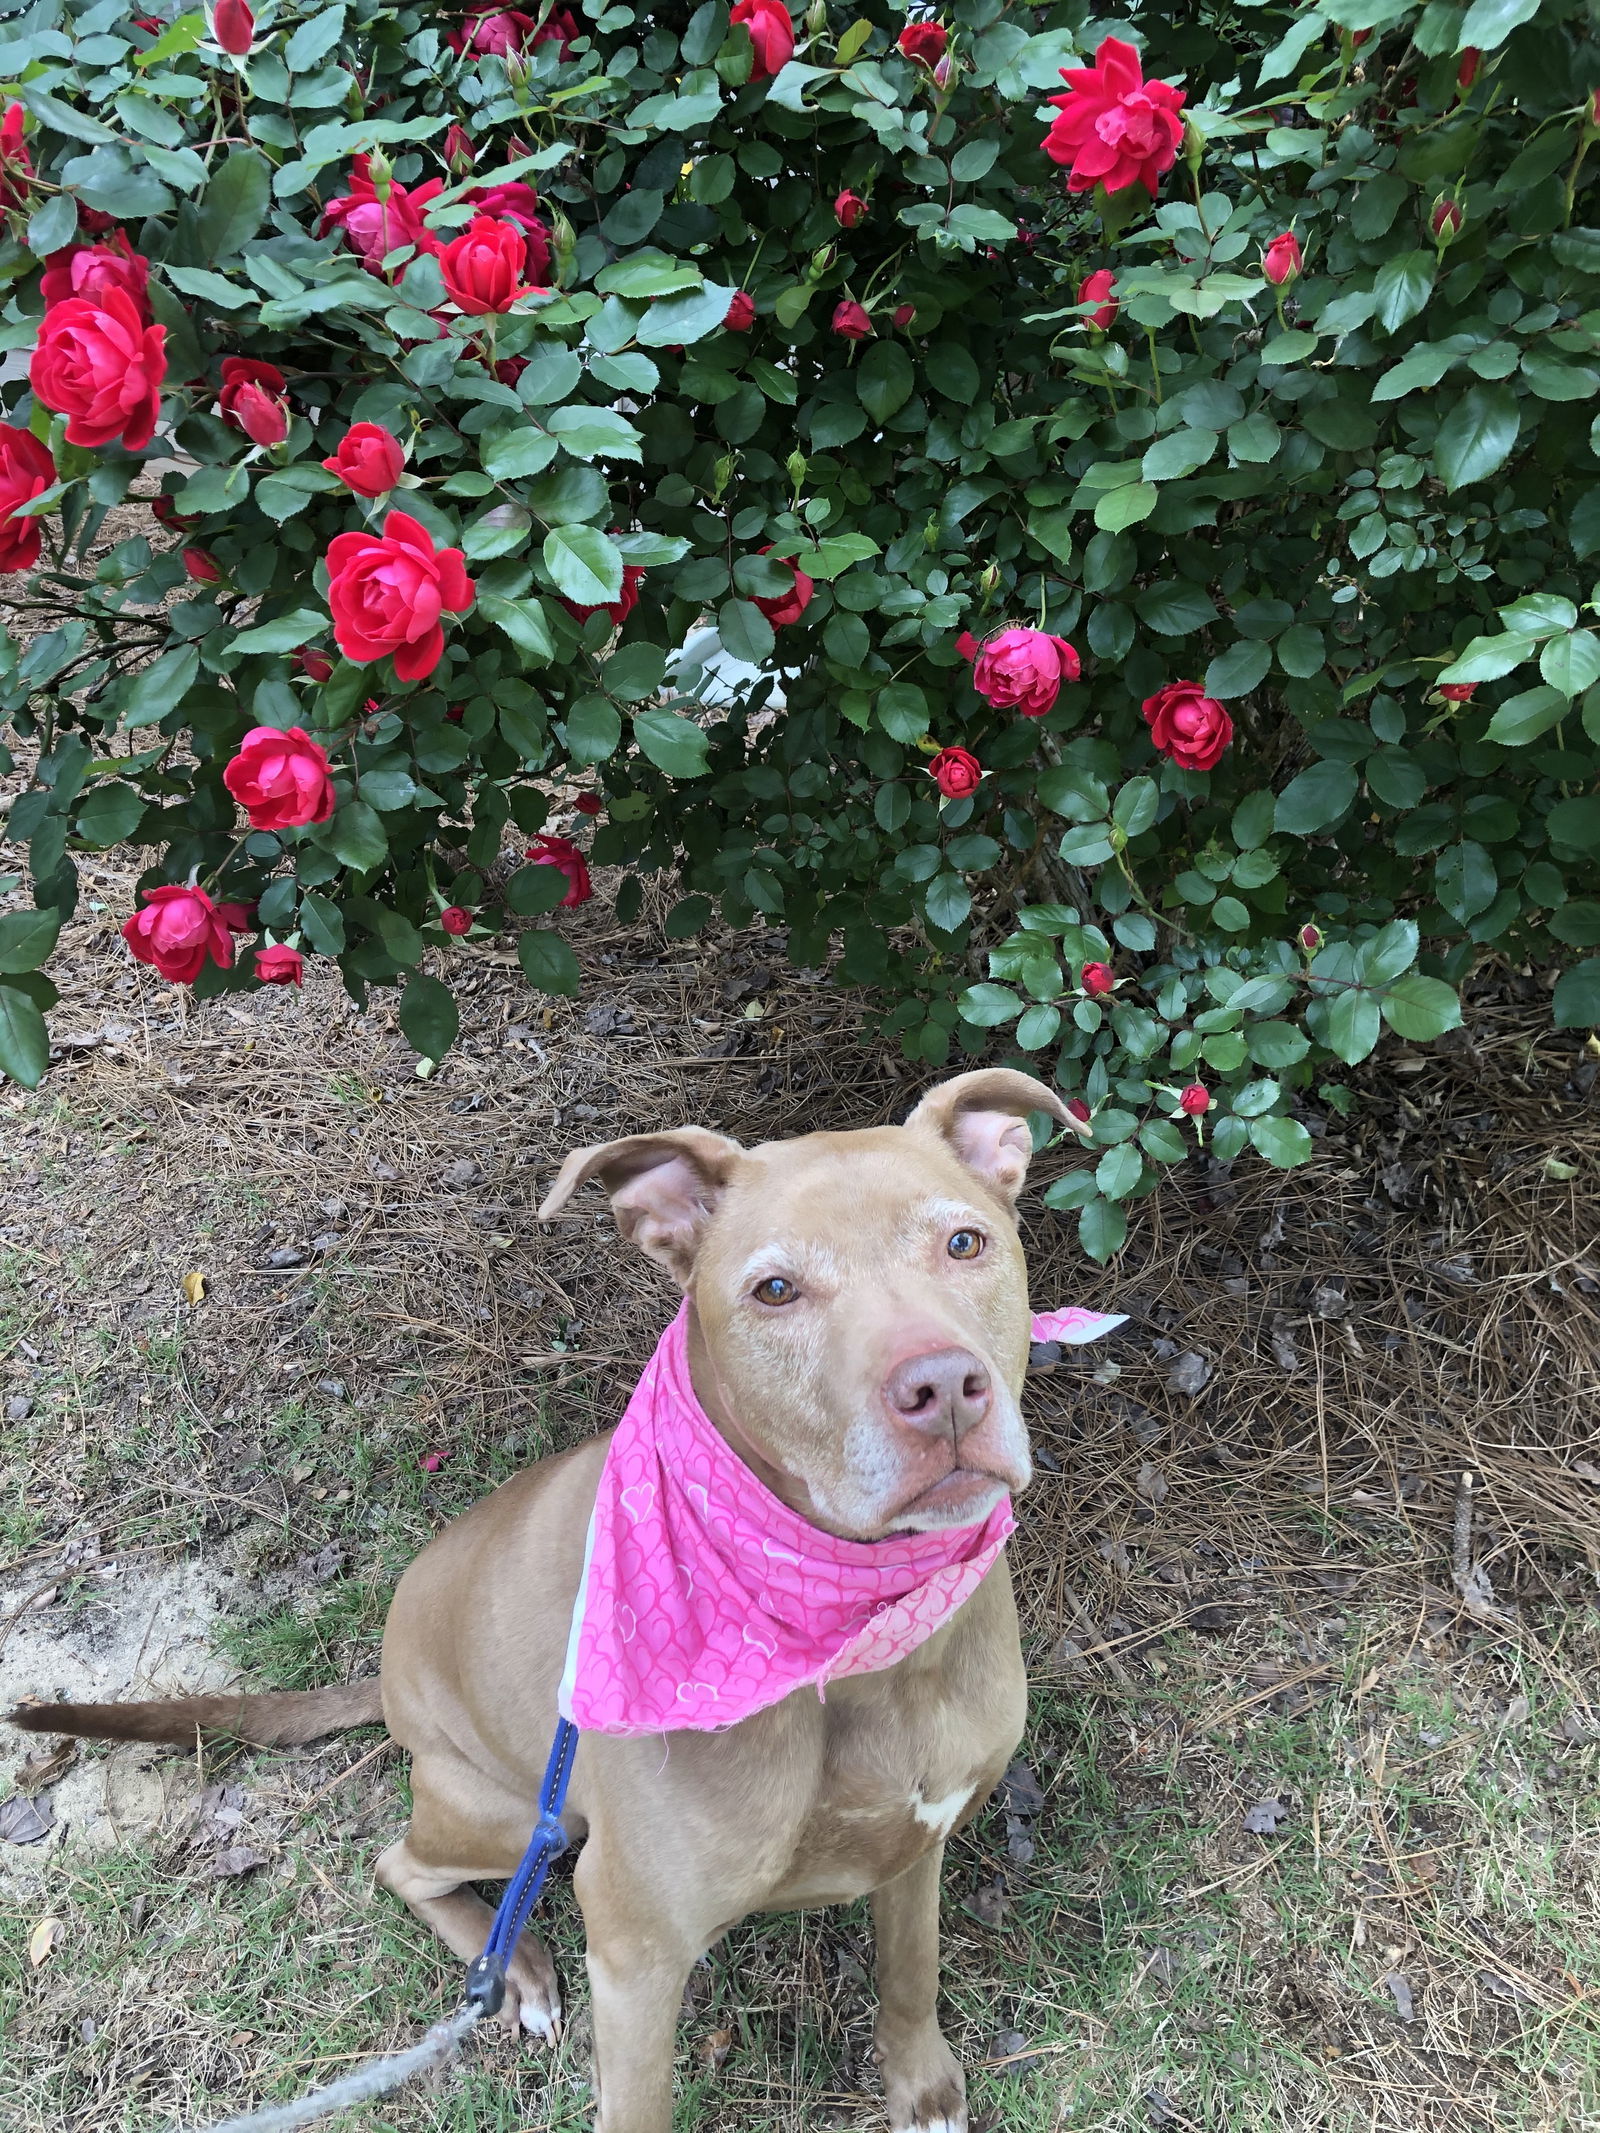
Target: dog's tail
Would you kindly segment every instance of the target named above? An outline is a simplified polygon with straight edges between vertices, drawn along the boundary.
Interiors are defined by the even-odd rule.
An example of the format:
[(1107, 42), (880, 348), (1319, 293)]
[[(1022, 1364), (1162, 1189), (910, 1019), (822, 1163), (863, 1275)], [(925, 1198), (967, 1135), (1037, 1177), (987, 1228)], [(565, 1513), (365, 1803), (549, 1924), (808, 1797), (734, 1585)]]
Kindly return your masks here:
[(25, 1731), (110, 1740), (193, 1745), (197, 1737), (224, 1738), (251, 1745), (272, 1746), (304, 1743), (331, 1733), (383, 1720), (381, 1681), (375, 1676), (350, 1684), (307, 1692), (246, 1695), (210, 1694), (140, 1702), (70, 1703), (27, 1702), (9, 1711), (10, 1722)]

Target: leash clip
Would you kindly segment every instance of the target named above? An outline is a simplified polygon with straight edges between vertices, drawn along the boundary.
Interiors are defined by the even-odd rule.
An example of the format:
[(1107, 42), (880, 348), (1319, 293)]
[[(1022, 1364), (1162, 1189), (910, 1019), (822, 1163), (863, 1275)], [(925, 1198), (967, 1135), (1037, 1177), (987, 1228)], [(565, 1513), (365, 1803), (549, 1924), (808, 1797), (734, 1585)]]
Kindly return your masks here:
[(500, 1956), (486, 1951), (474, 1960), (467, 1971), (464, 1992), (465, 2003), (483, 2018), (491, 2018), (499, 2013), (504, 2003), (506, 1983), (505, 1966)]

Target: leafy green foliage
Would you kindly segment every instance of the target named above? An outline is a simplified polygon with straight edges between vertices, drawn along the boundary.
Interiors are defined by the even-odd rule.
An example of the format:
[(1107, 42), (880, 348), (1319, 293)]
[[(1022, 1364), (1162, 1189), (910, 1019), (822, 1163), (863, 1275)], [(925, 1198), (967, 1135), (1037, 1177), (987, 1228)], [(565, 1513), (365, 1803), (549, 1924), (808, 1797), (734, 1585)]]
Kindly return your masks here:
[[(1102, 1158), (1063, 1188), (1097, 1257), (1121, 1243), (1126, 1207), (1194, 1144), (1290, 1166), (1310, 1147), (1294, 1108), (1325, 1067), (1452, 1028), (1460, 983), (1484, 950), (1567, 956), (1554, 1007), (1564, 1026), (1593, 1020), (1600, 895), (1600, 630), (1583, 560), (1600, 553), (1600, 225), (1588, 101), (1600, 50), (1577, 3), (1367, 8), (1359, 47), (1346, 0), (1218, 14), (1135, 8), (1146, 76), (1181, 82), (1195, 127), (1157, 194), (1071, 195), (1041, 149), (1040, 104), (1083, 50), (1080, 9), (954, 0), (949, 86), (896, 52), (901, 16), (878, 5), (813, 11), (780, 78), (751, 81), (749, 38), (716, 6), (649, 11), (590, 0), (577, 37), (505, 58), (452, 52), (435, 12), (374, 0), (281, 8), (246, 64), (249, 89), (219, 149), (210, 92), (226, 75), (192, 18), (154, 38), (124, 14), (41, 3), (7, 47), (42, 188), (7, 243), (3, 345), (26, 350), (39, 332), (38, 258), (71, 238), (65, 200), (130, 218), (167, 340), (169, 441), (85, 450), (18, 384), (9, 416), (52, 444), (59, 480), (43, 503), (46, 627), (3, 648), (0, 706), (43, 761), (11, 813), (44, 912), (72, 908), (77, 854), (139, 835), (161, 852), (148, 882), (200, 878), (366, 988), (403, 985), (402, 1026), (434, 1057), (454, 1026), (419, 958), (446, 903), (531, 921), (518, 949), (531, 983), (561, 993), (579, 983), (544, 867), (504, 876), (506, 844), (540, 829), (569, 769), (603, 791), (595, 864), (680, 871), (673, 938), (722, 917), (785, 926), (793, 957), (877, 991), (907, 1057), (930, 1068), (1000, 1046), (1088, 1101)], [(466, 557), (477, 595), (420, 681), (337, 657), (324, 558), (334, 537), (382, 519), (322, 467), (354, 422), (399, 438), (408, 458), (392, 502)], [(554, 247), (547, 286), (491, 318), (454, 309), (435, 253), (471, 218), (473, 185), (537, 184)], [(330, 750), (340, 805), (320, 826), (241, 835), (221, 771), (253, 725), (307, 729)], [(956, 639), (1023, 623), (1072, 640), (1084, 668), (1037, 720), (981, 698)], [(323, 211), (374, 151), (409, 194), (436, 180), (425, 229), (368, 268)], [(1232, 741), (1201, 771), (1159, 748), (1140, 707), (1170, 682), (1194, 679), (1227, 715)], [(237, 354), (281, 368), (292, 422), (282, 445), (261, 448), (217, 415), (220, 365)], [(169, 506), (192, 523), (83, 559), (142, 464), (178, 450)], [(759, 679), (716, 700), (675, 651), (708, 620)], [(6, 1070), (26, 1079), (41, 1058), (31, 963), (10, 985)], [(957, 745), (983, 767), (977, 791), (945, 799), (924, 766)], [(1266, 245), (1293, 228), (1304, 272), (1276, 287), (1260, 271)], [(1091, 324), (1077, 285), (1101, 266), (1115, 275), (1115, 318)], [(468, 178), (444, 164), (446, 127), (467, 126), (477, 162)], [(217, 583), (185, 583), (180, 547), (215, 558)], [(831, 329), (842, 301), (870, 313), (864, 342)], [(844, 231), (831, 204), (848, 187), (868, 212)], [(813, 588), (798, 618), (782, 605), (797, 568)], [(1212, 1103), (1197, 1121), (1176, 1098), (1198, 1080)], [(1089, 962), (1112, 965), (1111, 994), (1083, 987)]]

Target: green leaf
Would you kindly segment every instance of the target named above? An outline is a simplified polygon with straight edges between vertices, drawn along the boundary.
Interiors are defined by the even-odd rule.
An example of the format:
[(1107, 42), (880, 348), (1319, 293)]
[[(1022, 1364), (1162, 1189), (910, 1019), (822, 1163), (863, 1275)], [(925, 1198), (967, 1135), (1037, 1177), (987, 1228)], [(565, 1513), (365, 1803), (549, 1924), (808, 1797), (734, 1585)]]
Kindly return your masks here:
[[(1569, 693), (1558, 686), (1540, 685), (1514, 696), (1497, 709), (1487, 729), (1486, 739), (1509, 747), (1527, 745), (1558, 723), (1569, 707)], [(1547, 654), (1558, 646), (1564, 648), (1570, 640), (1557, 639), (1545, 648)]]
[(763, 666), (773, 655), (776, 639), (773, 627), (761, 610), (748, 601), (733, 599), (724, 603), (718, 612), (717, 625), (718, 636), (724, 648), (736, 658), (756, 667)]
[(344, 865), (363, 872), (380, 866), (387, 857), (389, 848), (387, 834), (377, 813), (360, 800), (350, 800), (341, 805), (319, 832), (319, 841)]
[(1519, 26), (1534, 19), (1540, 10), (1541, 0), (1474, 0), (1458, 27), (1456, 48), (1458, 52), (1474, 47), (1487, 51), (1495, 49)]
[(906, 745), (915, 745), (928, 730), (931, 713), (926, 694), (919, 686), (909, 683), (890, 683), (879, 692), (874, 702), (874, 712), (878, 723), (895, 739)]
[(1248, 1130), (1251, 1143), (1269, 1164), (1281, 1169), (1290, 1169), (1308, 1161), (1315, 1145), (1306, 1127), (1294, 1119), (1273, 1115), (1251, 1119)]
[(1547, 831), (1552, 841), (1586, 850), (1600, 847), (1600, 797), (1586, 796), (1560, 801), (1550, 809), (1546, 822)]
[(565, 723), (569, 748), (574, 761), (582, 765), (608, 760), (620, 744), (622, 733), (621, 719), (615, 707), (604, 696), (590, 695), (578, 699), (567, 711)]
[(1415, 961), (1419, 944), (1419, 928), (1413, 920), (1395, 920), (1358, 948), (1356, 958), (1356, 973), (1363, 984), (1377, 986), (1388, 985), (1409, 969)]
[(1355, 766), (1330, 760), (1314, 764), (1294, 778), (1277, 798), (1274, 827), (1280, 832), (1300, 836), (1315, 834), (1336, 824), (1353, 804), (1360, 786)]
[(653, 304), (638, 328), (637, 339), (642, 345), (658, 347), (693, 344), (721, 328), (736, 290), (733, 286), (705, 284), (702, 288), (670, 295)]
[(78, 808), (73, 825), (75, 834), (97, 849), (105, 849), (130, 837), (142, 820), (146, 805), (145, 796), (130, 784), (114, 780), (96, 786)]
[(1145, 1152), (1155, 1160), (1169, 1164), (1183, 1161), (1189, 1152), (1188, 1146), (1176, 1126), (1166, 1119), (1150, 1118), (1139, 1127), (1138, 1139)]
[[(560, 934), (550, 929), (535, 928), (522, 933), (517, 942), (518, 960), (529, 982), (539, 991), (569, 997), (578, 991), (581, 979), (580, 968), (573, 950)], [(673, 937), (669, 913), (668, 934)]]
[(1145, 482), (1158, 482), (1184, 478), (1206, 464), (1214, 455), (1221, 440), (1215, 430), (1185, 428), (1172, 431), (1158, 439), (1147, 448), (1143, 456), (1141, 475)]
[(1207, 667), (1204, 685), (1207, 694), (1224, 699), (1245, 695), (1259, 685), (1269, 671), (1272, 661), (1271, 645), (1260, 640), (1240, 639), (1213, 658)]
[(1137, 776), (1126, 783), (1117, 793), (1111, 818), (1129, 839), (1140, 835), (1155, 822), (1159, 804), (1159, 792), (1154, 780), (1146, 776)]
[(61, 914), (54, 910), (37, 909), (11, 912), (0, 916), (0, 974), (16, 974), (34, 971), (40, 967), (54, 950), (62, 922)]
[(1507, 461), (1517, 441), (1520, 423), (1519, 403), (1510, 388), (1503, 384), (1481, 383), (1469, 388), (1441, 423), (1432, 454), (1434, 468), (1448, 492), (1492, 475)]
[(1493, 861), (1486, 849), (1474, 840), (1464, 839), (1443, 849), (1436, 862), (1434, 887), (1437, 898), (1446, 911), (1464, 925), (1489, 906), (1498, 890), (1498, 879)]
[(271, 171), (265, 159), (252, 150), (234, 149), (213, 173), (199, 207), (196, 240), (202, 257), (216, 262), (235, 254), (258, 230), (271, 202)]
[(231, 638), (228, 648), (231, 652), (250, 654), (280, 653), (296, 649), (326, 632), (329, 627), (328, 615), (305, 609), (298, 610), (246, 630)]
[(515, 914), (528, 917), (549, 915), (562, 905), (570, 885), (559, 867), (545, 864), (532, 864), (521, 868), (508, 879), (505, 892), (507, 906)]
[(1319, 1035), (1336, 1056), (1347, 1064), (1355, 1064), (1368, 1056), (1377, 1044), (1381, 1027), (1378, 1002), (1368, 993), (1351, 988), (1336, 995), (1324, 1004)]
[(1276, 642), (1276, 656), (1285, 673), (1295, 678), (1306, 678), (1321, 671), (1326, 661), (1326, 649), (1322, 632), (1312, 625), (1302, 624), (1289, 628)]
[(307, 892), (301, 899), (300, 921), (308, 944), (316, 953), (333, 957), (343, 954), (348, 944), (342, 909), (330, 899), (315, 892)]
[(1441, 980), (1414, 973), (1397, 981), (1384, 995), (1380, 1003), (1383, 1018), (1401, 1038), (1415, 1042), (1430, 1041), (1461, 1024), (1460, 1003), (1453, 989)]
[(199, 668), (199, 651), (193, 644), (170, 648), (125, 684), (121, 693), (121, 726), (129, 730), (161, 721), (181, 703), (196, 679)]
[(36, 1088), (49, 1066), (49, 1044), (47, 1029), (40, 1009), (28, 995), (17, 987), (0, 983), (0, 1072), (26, 1088)]
[(909, 356), (899, 343), (885, 339), (872, 342), (862, 357), (857, 373), (857, 392), (861, 403), (874, 422), (881, 426), (909, 400), (914, 388), (914, 372)]
[(1099, 497), (1094, 507), (1094, 522), (1101, 530), (1114, 533), (1123, 531), (1147, 518), (1154, 509), (1160, 493), (1154, 484), (1141, 480), (1106, 492)]
[(619, 648), (606, 662), (602, 672), (602, 684), (608, 694), (624, 702), (648, 701), (662, 687), (667, 655), (657, 646), (641, 642), (633, 642)]
[(596, 527), (583, 525), (553, 527), (543, 544), (543, 561), (559, 593), (581, 606), (602, 606), (618, 602), (622, 586), (622, 557), (612, 541)]
[(476, 602), (477, 615), (500, 629), (522, 653), (539, 662), (549, 662), (555, 658), (555, 643), (541, 604), (535, 598), (513, 599), (480, 590)]
[[(1592, 957), (1563, 973), (1555, 986), (1552, 1003), (1555, 1027), (1560, 1028), (1600, 1028), (1600, 957)], [(7, 1063), (0, 1056), (0, 1065)]]
[(958, 343), (946, 340), (933, 344), (924, 355), (924, 371), (929, 382), (944, 396), (963, 406), (974, 405), (979, 394), (981, 381), (978, 366), (968, 349)]
[(1448, 683), (1475, 683), (1500, 678), (1533, 656), (1538, 648), (1538, 637), (1514, 633), (1495, 637), (1478, 636), (1440, 673), (1439, 680)]
[(944, 933), (952, 934), (965, 922), (971, 910), (972, 900), (970, 890), (959, 874), (947, 871), (936, 875), (925, 891), (925, 906), (930, 923)]
[(464, 529), (460, 545), (464, 554), (471, 560), (489, 560), (510, 554), (522, 547), (533, 525), (532, 514), (519, 503), (503, 502), (492, 506), (469, 523)]
[(342, 4), (329, 7), (300, 22), (285, 44), (283, 51), (284, 64), (294, 73), (308, 73), (335, 48), (343, 31), (344, 9)]
[(481, 454), (483, 471), (497, 481), (508, 481), (530, 477), (543, 471), (555, 457), (559, 448), (555, 439), (540, 428), (526, 425), (515, 429), (495, 431), (487, 440)]
[(1386, 260), (1376, 276), (1374, 291), (1377, 301), (1376, 316), (1386, 332), (1392, 334), (1424, 308), (1432, 291), (1436, 255), (1418, 250), (1399, 254)]
[(1181, 636), (1211, 625), (1218, 618), (1215, 604), (1203, 588), (1187, 581), (1167, 579), (1146, 587), (1137, 595), (1134, 605), (1142, 621), (1159, 634)]
[(1109, 1149), (1101, 1158), (1095, 1170), (1095, 1187), (1110, 1200), (1119, 1200), (1126, 1197), (1140, 1182), (1144, 1168), (1141, 1152), (1132, 1140)]
[(443, 1057), (459, 1036), (459, 1013), (449, 988), (438, 980), (421, 972), (414, 972), (407, 981), (398, 1007), (398, 1018), (402, 1031), (414, 1050), (425, 1058), (436, 1061)]
[(615, 410), (583, 404), (557, 408), (548, 417), (547, 428), (565, 450), (577, 458), (588, 461), (601, 457), (639, 461), (641, 457), (640, 432)]
[(661, 708), (651, 708), (635, 712), (633, 722), (634, 735), (643, 754), (672, 779), (688, 779), (702, 776), (707, 768), (709, 738), (701, 728), (679, 714)]
[(977, 1027), (986, 1028), (997, 1027), (1015, 1019), (1022, 1010), (1022, 1002), (1017, 994), (1007, 987), (990, 983), (980, 983), (972, 986), (958, 996), (957, 1004), (962, 1018)]
[[(1540, 671), (1547, 683), (1567, 698), (1580, 695), (1600, 679), (1600, 641), (1591, 630), (1583, 629), (1549, 640), (1543, 648), (1540, 659)], [(1491, 724), (1489, 738), (1500, 739)]]
[(1097, 1263), (1104, 1264), (1112, 1258), (1125, 1241), (1127, 1232), (1127, 1216), (1121, 1205), (1097, 1195), (1081, 1207), (1078, 1227), (1080, 1244), (1088, 1256)]

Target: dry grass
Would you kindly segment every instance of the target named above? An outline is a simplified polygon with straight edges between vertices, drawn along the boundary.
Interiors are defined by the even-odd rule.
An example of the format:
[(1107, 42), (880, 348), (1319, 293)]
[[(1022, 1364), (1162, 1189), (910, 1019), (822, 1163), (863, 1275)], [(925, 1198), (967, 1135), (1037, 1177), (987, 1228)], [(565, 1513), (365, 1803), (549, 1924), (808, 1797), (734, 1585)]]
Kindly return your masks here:
[[(1027, 1756), (1046, 1797), (1037, 1817), (990, 1811), (952, 1858), (946, 1933), (950, 2010), (988, 2133), (1092, 2127), (1574, 2128), (1594, 2121), (1600, 2063), (1596, 1741), (1600, 1145), (1590, 1060), (1507, 981), (1477, 1005), (1470, 1042), (1420, 1059), (1389, 1053), (1302, 1174), (1186, 1172), (1141, 1209), (1118, 1269), (1085, 1268), (1066, 1226), (1029, 1216), (1036, 1297), (1129, 1311), (1115, 1341), (1036, 1383), (1032, 1414), (1045, 1471), (1025, 1501), (1016, 1559), (1039, 1695)], [(13, 1402), (0, 1525), (0, 1684), (50, 1664), (147, 1678), (164, 1663), (297, 1683), (370, 1666), (388, 1583), (431, 1530), (508, 1470), (613, 1418), (670, 1302), (590, 1203), (543, 1232), (531, 1210), (568, 1145), (686, 1118), (750, 1139), (896, 1116), (919, 1082), (860, 1035), (854, 1003), (796, 978), (759, 938), (669, 944), (654, 909), (624, 934), (596, 900), (573, 927), (587, 982), (578, 1002), (536, 1001), (507, 953), (460, 952), (463, 1045), (423, 1081), (384, 1007), (357, 1016), (334, 985), (197, 1006), (125, 963), (114, 937), (131, 884), (103, 866), (65, 943), (60, 1066), (38, 1096), (0, 1095), (0, 1400)], [(0, 1849), (10, 1899), (0, 1936), (0, 2122), (20, 2128), (141, 2128), (211, 2119), (410, 2035), (453, 1995), (453, 1968), (370, 1884), (369, 1860), (404, 1814), (404, 1766), (362, 1734), (309, 1752), (237, 1757), (204, 1771), (150, 1751), (89, 1752), (53, 1790), (68, 1839)], [(727, 2133), (879, 2124), (867, 2062), (870, 1953), (854, 1911), (742, 1930), (694, 1978), (682, 2046), (682, 2123)], [(548, 1907), (573, 2017), (553, 2064), (495, 2039), (452, 2076), (348, 2122), (385, 2129), (574, 2129), (589, 2123), (576, 1917), (564, 1887)], [(1478, 1477), (1465, 1559), (1453, 1547), (1462, 1471)], [(42, 1964), (26, 1948), (43, 1917), (61, 1922)], [(1241, 1818), (1268, 1799), (1277, 1828), (1252, 1835)], [(179, 1652), (178, 1595), (198, 1609)]]

